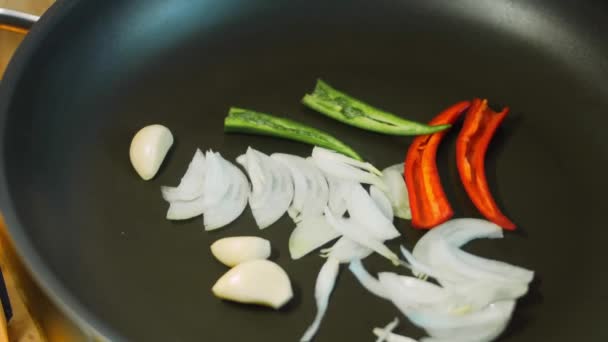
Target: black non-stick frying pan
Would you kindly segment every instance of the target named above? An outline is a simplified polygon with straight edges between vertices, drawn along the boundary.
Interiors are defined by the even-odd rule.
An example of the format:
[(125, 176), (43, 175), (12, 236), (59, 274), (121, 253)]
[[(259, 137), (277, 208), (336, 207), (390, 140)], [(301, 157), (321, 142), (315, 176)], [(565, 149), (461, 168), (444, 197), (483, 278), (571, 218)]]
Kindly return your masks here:
[[(75, 318), (113, 340), (152, 341), (297, 341), (315, 314), (313, 287), (322, 259), (313, 255), (291, 262), (286, 244), (293, 225), (286, 218), (262, 232), (257, 229), (248, 209), (235, 223), (217, 232), (205, 233), (200, 219), (179, 223), (164, 220), (167, 206), (160, 196), (159, 185), (176, 185), (196, 147), (216, 149), (232, 160), (250, 145), (263, 151), (309, 155), (310, 147), (273, 138), (223, 134), (222, 123), (230, 105), (241, 106), (295, 118), (340, 137), (380, 168), (403, 160), (410, 138), (377, 135), (337, 123), (301, 106), (300, 99), (320, 76), (353, 95), (414, 120), (426, 121), (455, 101), (485, 96), (495, 108), (508, 104), (513, 110), (497, 133), (488, 152), (487, 170), (491, 188), (501, 206), (520, 228), (499, 241), (478, 241), (466, 247), (480, 255), (501, 259), (537, 271), (529, 294), (520, 300), (511, 323), (500, 341), (608, 341), (608, 331), (604, 326), (608, 301), (607, 250), (608, 168), (608, 5), (605, 1), (409, 0), (345, 1), (158, 0), (58, 1), (33, 29), (13, 59), (0, 88), (0, 206), (15, 243), (38, 282)], [(220, 301), (210, 294), (210, 287), (226, 269), (212, 258), (208, 246), (219, 237), (254, 234), (270, 239), (274, 247), (273, 259), (288, 271), (296, 291), (293, 302), (279, 312)], [(399, 314), (392, 305), (367, 293), (348, 272), (342, 272), (317, 341), (371, 341), (371, 327), (382, 325)], [(159, 122), (171, 128), (177, 141), (155, 180), (142, 182), (129, 163), (128, 150), (131, 137), (140, 127)], [(454, 160), (455, 126), (437, 156), (443, 184), (458, 217), (479, 216), (460, 185)], [(395, 242), (411, 247), (424, 232), (412, 229), (407, 221), (396, 221), (405, 238)], [(387, 268), (385, 261), (372, 256), (364, 262), (373, 272)], [(397, 331), (418, 338), (423, 332), (404, 322)]]

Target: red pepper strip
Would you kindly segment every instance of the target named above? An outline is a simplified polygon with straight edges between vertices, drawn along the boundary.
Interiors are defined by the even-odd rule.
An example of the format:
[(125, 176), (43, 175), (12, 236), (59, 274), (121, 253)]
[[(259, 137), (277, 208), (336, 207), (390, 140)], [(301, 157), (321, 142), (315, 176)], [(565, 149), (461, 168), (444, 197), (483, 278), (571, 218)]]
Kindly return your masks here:
[[(413, 228), (430, 229), (450, 219), (453, 215), (453, 211), (443, 190), (436, 165), (436, 157), (438, 146), (447, 131), (441, 131), (434, 134), (419, 136), (414, 139), (408, 150), (405, 161), (404, 175), (409, 196)], [(429, 122), (430, 125), (452, 124), (469, 108), (470, 102), (464, 100), (446, 109)]]
[(515, 224), (500, 211), (490, 192), (485, 173), (485, 155), (489, 144), (497, 128), (505, 118), (509, 111), (508, 107), (503, 108), (501, 112), (496, 112), (489, 108), (486, 100), (474, 99), (466, 117), (456, 143), (456, 161), (461, 180), (466, 191), (474, 204), (484, 217), (505, 229), (512, 230), (516, 228)]

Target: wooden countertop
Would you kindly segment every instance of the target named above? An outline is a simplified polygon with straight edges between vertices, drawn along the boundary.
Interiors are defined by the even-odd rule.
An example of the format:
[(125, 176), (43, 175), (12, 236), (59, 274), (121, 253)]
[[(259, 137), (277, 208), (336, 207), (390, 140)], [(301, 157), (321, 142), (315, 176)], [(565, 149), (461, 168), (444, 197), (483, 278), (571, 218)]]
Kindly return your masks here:
[[(0, 8), (6, 8), (25, 12), (37, 15), (40, 15), (52, 4), (53, 0), (0, 0)], [(14, 33), (12, 32), (0, 31), (0, 78), (3, 74), (7, 64), (15, 49), (23, 38), (21, 34)]]
[[(29, 342), (50, 341), (80, 341), (91, 340), (69, 320), (64, 316), (35, 283), (14, 250), (0, 213), (0, 267), (4, 276), (13, 310), (13, 316), (7, 324), (2, 313), (0, 311), (0, 342), (9, 341)], [(0, 80), (14, 51), (23, 38), (22, 34), (0, 30)], [(52, 4), (53, 0), (0, 0), (0, 8), (4, 8), (22, 11), (32, 14), (40, 15)], [(7, 332), (2, 331), (8, 327)]]

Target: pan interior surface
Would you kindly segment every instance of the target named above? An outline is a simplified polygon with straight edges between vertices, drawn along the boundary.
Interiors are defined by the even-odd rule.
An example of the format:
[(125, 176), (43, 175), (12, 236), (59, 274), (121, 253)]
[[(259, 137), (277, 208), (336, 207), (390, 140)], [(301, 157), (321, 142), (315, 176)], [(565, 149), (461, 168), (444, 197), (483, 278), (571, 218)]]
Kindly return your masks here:
[[(289, 257), (287, 242), (293, 225), (286, 217), (264, 231), (257, 230), (249, 209), (234, 223), (216, 232), (204, 232), (201, 218), (176, 223), (165, 220), (167, 206), (160, 196), (159, 186), (177, 184), (196, 148), (217, 150), (232, 161), (250, 146), (267, 153), (282, 152), (309, 155), (311, 147), (265, 137), (223, 134), (223, 119), (231, 105), (290, 117), (322, 129), (342, 139), (380, 169), (402, 161), (411, 138), (381, 136), (336, 123), (303, 107), (299, 101), (319, 77), (363, 100), (411, 119), (426, 121), (457, 100), (486, 97), (494, 108), (507, 105), (512, 109), (488, 150), (487, 169), (490, 185), (501, 207), (521, 227), (500, 241), (477, 241), (466, 249), (535, 270), (537, 275), (528, 295), (521, 299), (502, 341), (567, 341), (583, 336), (592, 341), (608, 340), (608, 332), (597, 325), (607, 303), (608, 278), (603, 270), (608, 232), (605, 228), (608, 158), (605, 128), (608, 123), (607, 5), (599, 2), (538, 1), (294, 1), (284, 2), (221, 0), (196, 1), (124, 0), (59, 2), (25, 42), (22, 61), (16, 61), (2, 89), (7, 104), (1, 113), (2, 163), (6, 183), (5, 198), (15, 211), (6, 216), (19, 247), (29, 246), (43, 262), (32, 270), (52, 273), (51, 289), (77, 313), (94, 318), (91, 324), (118, 340), (149, 341), (292, 341), (298, 339), (315, 316), (314, 283), (323, 259), (313, 254), (294, 262)], [(227, 269), (212, 258), (209, 247), (217, 238), (251, 234), (270, 239), (273, 245), (273, 260), (283, 266), (291, 277), (295, 294), (293, 302), (279, 312), (224, 302), (213, 297), (209, 289)], [(366, 293), (344, 266), (316, 341), (371, 341), (371, 329), (399, 316), (393, 305)], [(156, 122), (170, 127), (177, 141), (156, 178), (143, 182), (129, 164), (129, 140), (139, 128)], [(460, 185), (454, 159), (455, 126), (440, 149), (438, 159), (443, 184), (458, 217), (479, 216)], [(412, 247), (423, 232), (413, 230), (407, 221), (395, 222), (405, 236), (391, 244)], [(386, 262), (374, 256), (364, 262), (371, 271), (391, 270)], [(398, 332), (415, 338), (424, 335), (404, 318)]]

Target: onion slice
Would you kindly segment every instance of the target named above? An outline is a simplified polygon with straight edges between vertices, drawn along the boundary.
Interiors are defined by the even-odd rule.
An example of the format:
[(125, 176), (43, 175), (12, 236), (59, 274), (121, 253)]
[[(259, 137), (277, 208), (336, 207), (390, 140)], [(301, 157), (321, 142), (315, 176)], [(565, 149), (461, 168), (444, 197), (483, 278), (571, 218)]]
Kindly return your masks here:
[(333, 213), (338, 217), (342, 217), (346, 213), (347, 209), (347, 199), (350, 195), (350, 192), (357, 183), (353, 181), (342, 180), (342, 179), (326, 174), (326, 178), (329, 186), (329, 197), (328, 206)]
[(374, 251), (352, 240), (345, 236), (342, 236), (335, 244), (328, 248), (321, 250), (321, 257), (330, 257), (338, 260), (342, 263), (349, 263), (353, 261), (358, 260), (364, 259), (373, 253)]
[(370, 188), (370, 196), (378, 208), (388, 220), (392, 221), (394, 216), (394, 211), (391, 203), (389, 199), (385, 193), (381, 191), (377, 186), (372, 185)]
[(329, 242), (334, 239), (338, 238), (341, 234), (330, 226), (322, 215), (315, 217), (307, 217), (302, 220), (291, 233), (289, 240), (289, 249), (292, 260), (298, 259)]
[(374, 327), (373, 332), (377, 337), (384, 336), (385, 336), (384, 342), (388, 342), (418, 342), (417, 341), (411, 338), (391, 332), (385, 333), (385, 330), (380, 328), (375, 328)]
[(404, 219), (411, 219), (411, 211), (409, 201), (408, 193), (403, 174), (404, 164), (400, 163), (385, 168), (382, 172), (382, 180), (387, 186), (387, 195), (391, 202), (395, 216)]
[(317, 278), (315, 288), (315, 297), (317, 309), (317, 313), (312, 323), (305, 332), (300, 341), (302, 342), (311, 341), (316, 334), (320, 326), (322, 320), (326, 312), (330, 296), (335, 284), (339, 271), (340, 262), (337, 260), (330, 257), (326, 261), (322, 267)]
[(395, 317), (395, 319), (387, 324), (384, 328), (380, 329), (377, 329), (381, 332), (377, 336), (376, 342), (383, 342), (387, 341), (387, 338), (390, 333), (397, 327), (399, 323), (399, 319)]
[(259, 228), (263, 229), (269, 226), (278, 220), (287, 210), (293, 198), (294, 191), (292, 179), (288, 169), (276, 160), (271, 158), (265, 154), (249, 147), (244, 155), (240, 156), (237, 160), (246, 170), (252, 183), (252, 190), (249, 197), (249, 204), (252, 210), (255, 221)]
[[(229, 185), (225, 193), (220, 200), (217, 201), (212, 205), (204, 207), (204, 226), (207, 231), (220, 228), (230, 223), (240, 216), (245, 209), (250, 191), (249, 183), (246, 177), (242, 171), (234, 165), (223, 158), (218, 154), (219, 163), (223, 164), (223, 169), (229, 179)], [(206, 196), (207, 199), (212, 196)]]
[(203, 186), (205, 197), (204, 195), (203, 204), (206, 208), (214, 206), (221, 201), (228, 191), (231, 184), (231, 179), (234, 175), (228, 168), (226, 163), (219, 153), (208, 150), (205, 155), (206, 163), (207, 168)]
[(356, 167), (363, 170), (370, 172), (379, 176), (382, 176), (382, 172), (375, 167), (371, 163), (359, 161), (344, 155), (328, 149), (318, 146), (314, 146), (312, 153), (312, 158), (319, 160), (330, 160), (341, 163)]
[(390, 300), (390, 298), (380, 281), (375, 278), (370, 274), (367, 271), (360, 260), (354, 260), (349, 264), (349, 269), (361, 284), (365, 288), (370, 292), (378, 297), (383, 298)]
[(205, 157), (203, 153), (200, 149), (197, 149), (185, 173), (181, 179), (178, 187), (161, 186), (161, 193), (166, 202), (181, 201), (192, 201), (199, 197), (203, 194), (203, 185), (205, 174)]
[(190, 201), (176, 201), (170, 202), (169, 208), (165, 217), (169, 220), (184, 220), (192, 218), (203, 214), (204, 210), (204, 197), (202, 196)]
[(460, 315), (448, 314), (425, 309), (410, 309), (405, 313), (408, 318), (414, 324), (425, 329), (430, 336), (436, 338), (448, 339), (451, 341), (459, 338), (468, 341), (475, 341), (479, 339), (470, 339), (470, 337), (476, 335), (479, 337), (485, 335), (484, 341), (489, 341), (499, 335), (504, 329), (509, 321), (515, 306), (515, 301), (511, 300), (493, 303), (480, 310), (465, 314)]
[(325, 217), (330, 225), (337, 231), (357, 243), (368, 248), (373, 250), (391, 261), (394, 265), (399, 265), (400, 261), (397, 255), (384, 245), (384, 243), (371, 234), (369, 232), (366, 227), (364, 227), (351, 219), (339, 218), (335, 217), (327, 207), (325, 213)]
[(435, 228), (422, 237), (416, 245), (412, 254), (420, 262), (432, 269), (439, 278), (439, 282), (446, 286), (469, 282), (473, 280), (491, 282), (501, 285), (513, 284), (516, 288), (518, 283), (528, 284), (533, 278), (535, 272), (502, 262), (483, 258), (470, 254), (459, 249), (463, 245), (476, 238), (501, 238), (503, 233), (501, 228), (493, 223), (478, 219), (454, 219)]
[(378, 207), (374, 201), (361, 185), (357, 184), (352, 188), (351, 193), (347, 200), (348, 210), (351, 220), (365, 227), (368, 233), (375, 239), (382, 241), (393, 239), (401, 235), (394, 226), (391, 220), (388, 219)]
[(326, 179), (322, 172), (318, 169), (314, 163), (298, 156), (281, 153), (271, 154), (271, 158), (279, 161), (288, 168), (292, 177), (294, 186), (294, 195), (292, 203), (288, 211), (293, 220), (297, 223), (310, 216), (313, 217), (322, 215), (324, 209), (327, 205), (329, 197), (329, 188)]
[(387, 191), (387, 187), (380, 177), (376, 173), (372, 173), (365, 169), (360, 168), (353, 165), (358, 165), (359, 161), (352, 160), (352, 162), (346, 162), (343, 158), (351, 159), (340, 154), (338, 158), (333, 158), (323, 153), (318, 153), (319, 147), (315, 147), (313, 150), (312, 158), (316, 165), (326, 174), (345, 180), (353, 181), (358, 183), (362, 183), (375, 185), (384, 191)]

